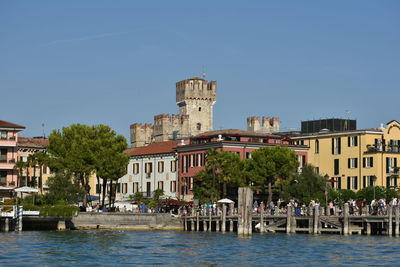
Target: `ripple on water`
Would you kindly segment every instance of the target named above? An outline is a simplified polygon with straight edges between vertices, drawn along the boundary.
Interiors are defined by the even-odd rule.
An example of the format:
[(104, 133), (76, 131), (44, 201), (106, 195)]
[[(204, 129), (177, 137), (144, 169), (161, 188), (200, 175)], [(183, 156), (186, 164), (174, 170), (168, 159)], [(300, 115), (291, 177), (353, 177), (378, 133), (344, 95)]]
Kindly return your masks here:
[(252, 238), (238, 238), (234, 233), (213, 233), (168, 231), (89, 231), (37, 232), (33, 231), (20, 233), (0, 233), (0, 265), (61, 265), (66, 266), (74, 264), (93, 265), (178, 265), (182, 266), (199, 265), (260, 265), (277, 265), (302, 266), (306, 265), (323, 266), (343, 265), (364, 266), (375, 266), (379, 265), (396, 266), (400, 259), (400, 255), (397, 251), (400, 244), (400, 239), (381, 236), (356, 236), (318, 235), (254, 234)]

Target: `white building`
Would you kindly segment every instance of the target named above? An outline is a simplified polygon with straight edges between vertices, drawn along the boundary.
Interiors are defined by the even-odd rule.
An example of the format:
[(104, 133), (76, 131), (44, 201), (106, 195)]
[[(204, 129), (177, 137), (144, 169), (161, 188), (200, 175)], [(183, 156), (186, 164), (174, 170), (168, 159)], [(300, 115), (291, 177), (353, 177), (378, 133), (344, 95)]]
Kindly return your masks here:
[(172, 141), (156, 142), (144, 147), (134, 148), (128, 149), (126, 152), (130, 157), (126, 175), (119, 179), (120, 187), (116, 195), (116, 200), (128, 200), (129, 196), (141, 191), (145, 197), (152, 197), (153, 193), (156, 189), (163, 189), (165, 198), (171, 198), (176, 199), (177, 185), (177, 164), (175, 148), (178, 142), (176, 139)]

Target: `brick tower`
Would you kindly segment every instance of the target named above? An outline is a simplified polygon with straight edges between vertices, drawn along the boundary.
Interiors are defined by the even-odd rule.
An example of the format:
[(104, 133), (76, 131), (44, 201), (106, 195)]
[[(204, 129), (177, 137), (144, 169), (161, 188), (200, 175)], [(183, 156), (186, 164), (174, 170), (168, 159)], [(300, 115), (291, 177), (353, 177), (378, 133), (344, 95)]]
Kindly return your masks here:
[(196, 135), (213, 129), (213, 106), (216, 101), (216, 88), (217, 86), (216, 81), (208, 81), (198, 77), (194, 77), (176, 83), (176, 100), (179, 110), (179, 115), (189, 115), (189, 128), (187, 132), (191, 135)]

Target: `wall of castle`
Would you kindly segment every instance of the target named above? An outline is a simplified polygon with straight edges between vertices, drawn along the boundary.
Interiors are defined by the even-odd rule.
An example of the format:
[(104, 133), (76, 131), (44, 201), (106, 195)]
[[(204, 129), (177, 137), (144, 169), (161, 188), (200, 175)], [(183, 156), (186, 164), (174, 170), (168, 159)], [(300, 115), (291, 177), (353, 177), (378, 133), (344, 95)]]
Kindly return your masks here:
[(276, 117), (248, 117), (247, 120), (247, 130), (250, 131), (255, 132), (272, 133), (279, 132), (280, 130), (280, 119)]
[(139, 147), (147, 145), (151, 143), (153, 138), (153, 125), (151, 124), (143, 124), (135, 123), (130, 126), (130, 133), (131, 147)]

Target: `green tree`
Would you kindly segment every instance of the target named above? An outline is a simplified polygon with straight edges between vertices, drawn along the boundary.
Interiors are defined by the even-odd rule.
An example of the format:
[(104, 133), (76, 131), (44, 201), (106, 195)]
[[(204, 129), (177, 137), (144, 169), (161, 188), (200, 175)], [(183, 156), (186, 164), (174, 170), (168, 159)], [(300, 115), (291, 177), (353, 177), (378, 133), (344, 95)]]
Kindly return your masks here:
[(359, 190), (356, 194), (357, 200), (362, 201), (366, 200), (369, 204), (374, 198), (375, 195), (375, 199), (385, 198), (389, 201), (394, 198), (398, 198), (399, 194), (393, 189), (385, 188), (381, 186), (369, 186)]
[(39, 175), (38, 186), (40, 190), (41, 193), (43, 193), (43, 168), (46, 163), (47, 165), (48, 159), (47, 153), (39, 151), (41, 152), (35, 152), (35, 156), (37, 163), (37, 164), (39, 168)]
[(134, 194), (129, 196), (130, 200), (136, 202), (138, 205), (140, 211), (140, 207), (144, 199), (144, 196), (142, 192), (137, 192)]
[(244, 184), (241, 165), (242, 163), (239, 155), (235, 153), (227, 151), (218, 151), (211, 149), (207, 152), (206, 159), (205, 169), (200, 171), (195, 175), (193, 189), (195, 198), (196, 198), (203, 202), (208, 201), (214, 201), (227, 196), (227, 190), (228, 186), (235, 187), (243, 186)]
[[(86, 192), (86, 196), (90, 192), (89, 181), (89, 176), (94, 173), (98, 175), (107, 182), (108, 179), (115, 181), (126, 173), (126, 166), (128, 162), (128, 158), (122, 153), (127, 147), (126, 141), (124, 137), (116, 134), (110, 127), (102, 125), (91, 126), (75, 124), (68, 127), (64, 127), (62, 131), (56, 130), (51, 133), (49, 137), (48, 153), (49, 155), (49, 166), (57, 172), (67, 172), (72, 174)], [(87, 202), (87, 197), (83, 197), (85, 207)]]
[(27, 164), (28, 168), (33, 168), (33, 176), (31, 177), (30, 178), (28, 174), (28, 186), (34, 187), (37, 185), (36, 176), (37, 159), (35, 154), (29, 154), (27, 158)]
[(258, 189), (265, 190), (265, 186), (267, 185), (268, 191), (268, 203), (272, 201), (272, 186), (278, 179), (282, 180), (290, 178), (291, 176), (295, 174), (298, 164), (296, 154), (287, 147), (275, 146), (273, 147), (267, 147), (261, 148), (253, 152), (252, 157), (248, 162), (248, 166), (247, 166), (249, 178), (255, 188)]
[(164, 191), (161, 189), (158, 189), (154, 190), (152, 199), (150, 201), (149, 206), (152, 207), (159, 207), (160, 205), (161, 199), (164, 194)]
[(26, 162), (22, 161), (23, 160), (18, 160), (14, 166), (15, 167), (13, 168), (18, 170), (18, 174), (17, 187), (21, 187), (22, 185), (23, 170), (27, 167), (27, 166)]
[(59, 201), (64, 201), (70, 204), (75, 204), (79, 202), (85, 195), (85, 191), (81, 187), (77, 181), (69, 174), (61, 173), (56, 173), (55, 176), (49, 178), (47, 182), (48, 187), (48, 191), (45, 196), (48, 202), (53, 204)]
[(306, 165), (303, 169), (301, 174), (294, 175), (290, 179), (279, 181), (279, 186), (281, 190), (280, 194), (283, 199), (288, 200), (292, 198), (300, 200), (304, 203), (308, 203), (314, 199), (325, 200), (325, 189), (329, 192), (332, 190), (330, 186), (327, 186), (326, 182), (324, 177), (320, 175), (316, 172), (314, 167), (310, 165)]

